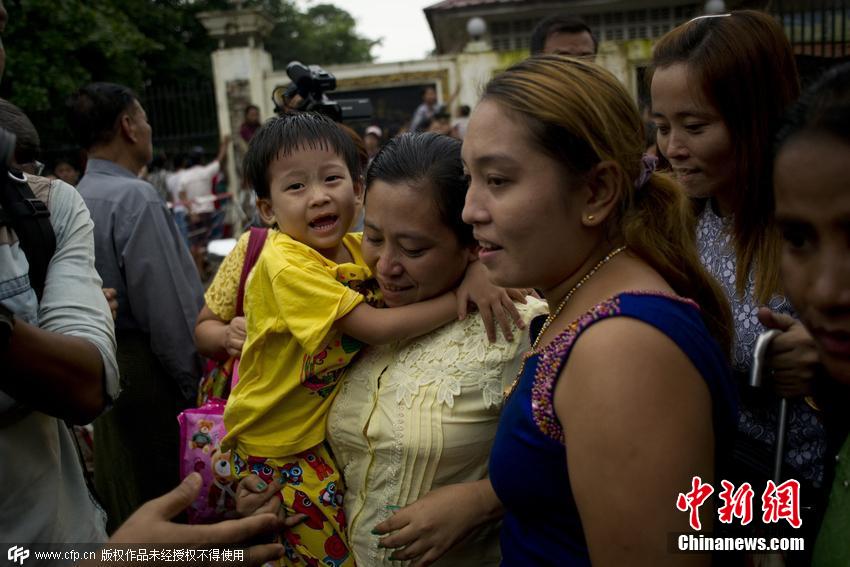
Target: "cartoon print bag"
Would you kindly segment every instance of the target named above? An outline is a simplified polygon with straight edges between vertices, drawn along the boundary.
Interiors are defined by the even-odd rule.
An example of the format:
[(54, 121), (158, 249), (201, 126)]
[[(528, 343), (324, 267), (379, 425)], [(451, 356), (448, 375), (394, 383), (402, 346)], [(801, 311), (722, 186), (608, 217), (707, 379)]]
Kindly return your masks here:
[[(214, 380), (208, 380), (209, 388), (208, 394), (201, 406), (183, 411), (178, 417), (180, 429), (180, 471), (181, 479), (196, 471), (202, 476), (202, 485), (198, 497), (187, 511), (189, 523), (209, 523), (238, 516), (235, 510), (235, 494), (238, 480), (231, 470), (229, 452), (220, 451), (220, 444), (226, 433), (223, 418), (227, 395), (238, 379), (238, 359), (234, 357), (215, 368), (219, 372)], [(245, 260), (239, 282), (236, 310), (237, 317), (243, 315), (243, 303), (246, 279), (260, 254), (267, 235), (267, 229), (252, 228)]]
[(181, 479), (194, 472), (200, 473), (203, 480), (199, 495), (187, 512), (189, 523), (208, 523), (236, 517), (235, 506), (235, 495), (238, 479), (232, 474), (229, 459), (229, 452), (221, 453), (220, 444), (226, 433), (223, 420), (224, 402), (219, 400), (213, 400), (201, 407), (186, 410), (178, 416), (181, 434), (180, 445), (181, 462), (180, 467)]

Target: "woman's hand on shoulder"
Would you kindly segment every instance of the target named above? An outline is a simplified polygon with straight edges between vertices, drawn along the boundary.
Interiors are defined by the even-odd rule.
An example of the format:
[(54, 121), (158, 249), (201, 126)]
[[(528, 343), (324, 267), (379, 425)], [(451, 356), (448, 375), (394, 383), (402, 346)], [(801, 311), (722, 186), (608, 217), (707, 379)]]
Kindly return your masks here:
[(391, 534), (379, 540), (379, 546), (396, 550), (389, 559), (402, 561), (411, 560), (411, 567), (425, 567), (435, 562), (479, 525), (501, 516), (502, 508), (488, 479), (480, 481), (448, 485), (433, 490), (415, 502), (395, 512), (392, 517), (376, 526), (373, 533), (380, 535)]
[(809, 395), (813, 392), (813, 382), (820, 369), (820, 359), (814, 339), (802, 323), (789, 315), (772, 311), (763, 306), (758, 313), (759, 320), (766, 328), (779, 330), (780, 334), (772, 340), (767, 352), (766, 362), (777, 394), (787, 398)]
[(479, 311), (483, 321), (489, 342), (496, 342), (496, 325), (500, 328), (507, 341), (513, 341), (513, 325), (520, 329), (524, 329), (526, 325), (514, 301), (525, 303), (525, 297), (531, 294), (533, 290), (508, 289), (499, 287), (491, 283), (484, 267), (479, 261), (469, 263), (463, 280), (456, 290), (458, 305), (458, 317), (462, 320), (467, 316), (469, 303), (475, 304)]

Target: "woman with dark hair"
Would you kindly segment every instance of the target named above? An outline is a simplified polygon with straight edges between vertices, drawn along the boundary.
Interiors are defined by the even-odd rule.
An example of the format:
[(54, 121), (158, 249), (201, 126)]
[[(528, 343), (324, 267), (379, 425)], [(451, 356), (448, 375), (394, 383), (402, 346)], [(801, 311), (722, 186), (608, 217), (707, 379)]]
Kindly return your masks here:
[(778, 228), (782, 238), (781, 273), (784, 289), (806, 327), (811, 331), (826, 371), (837, 384), (828, 389), (829, 395), (817, 398), (824, 408), (825, 420), (830, 431), (829, 463), (834, 464), (834, 474), (827, 475), (825, 485), (833, 478), (829, 502), (815, 548), (813, 565), (829, 567), (850, 565), (850, 545), (846, 536), (850, 530), (850, 438), (846, 437), (850, 426), (847, 410), (850, 406), (850, 253), (850, 182), (846, 172), (850, 153), (850, 65), (846, 64), (829, 71), (804, 94), (792, 110), (779, 135), (774, 170), (775, 211)]
[[(790, 400), (784, 476), (802, 481), (803, 504), (814, 498), (823, 478), (824, 430), (815, 410), (805, 401), (819, 368), (819, 359), (810, 335), (794, 316), (790, 303), (783, 295), (779, 279), (780, 236), (773, 221), (772, 142), (784, 114), (800, 93), (793, 52), (780, 24), (768, 14), (747, 10), (724, 15), (699, 17), (674, 29), (656, 43), (650, 72), (653, 117), (658, 128), (658, 145), (671, 164), (674, 174), (694, 200), (698, 214), (696, 233), (701, 261), (723, 287), (732, 306), (735, 334), (732, 360), (742, 400), (733, 458), (727, 478), (737, 484), (746, 480), (756, 487), (771, 478), (778, 406), (774, 393), (747, 387), (756, 339), (766, 329), (780, 330), (767, 353), (766, 365), (776, 393)], [(804, 517), (803, 524), (814, 526), (813, 518)]]
[[(487, 476), (487, 463), (502, 403), (502, 391), (515, 372), (522, 348), (519, 340), (488, 343), (481, 317), (470, 316), (419, 338), (385, 347), (369, 347), (349, 370), (328, 418), (328, 439), (344, 475), (347, 489), (344, 502), (351, 545), (359, 565), (391, 565), (392, 550), (381, 547), (373, 529), (400, 507), (407, 506), (433, 490), (457, 483), (479, 481)], [(460, 219), (467, 187), (460, 158), (460, 141), (436, 134), (406, 134), (391, 140), (376, 156), (367, 174), (362, 252), (378, 283), (388, 308), (424, 301), (456, 286), (477, 254), (471, 227)], [(438, 565), (464, 566), (498, 565), (500, 558), (496, 528), (490, 525), (475, 534), (441, 560)], [(526, 322), (546, 309), (541, 302), (529, 299), (529, 304), (517, 306)]]
[(75, 164), (68, 158), (59, 158), (54, 164), (52, 170), (55, 177), (64, 181), (70, 185), (76, 186), (79, 180), (80, 174), (79, 170)]

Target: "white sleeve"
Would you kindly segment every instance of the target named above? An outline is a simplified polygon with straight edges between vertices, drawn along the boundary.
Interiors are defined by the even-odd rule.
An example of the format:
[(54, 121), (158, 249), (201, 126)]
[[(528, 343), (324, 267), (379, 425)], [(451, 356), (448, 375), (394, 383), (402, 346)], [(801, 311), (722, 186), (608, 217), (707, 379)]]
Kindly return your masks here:
[(56, 250), (50, 262), (43, 296), (39, 306), (39, 324), (44, 330), (82, 338), (95, 345), (103, 358), (106, 393), (113, 401), (119, 393), (119, 378), (116, 357), (116, 344), (113, 321), (109, 307), (102, 291), (102, 281), (95, 267), (95, 256), (92, 220), (83, 199), (73, 187), (60, 180), (54, 180), (51, 187), (50, 202), (51, 220), (56, 238)]

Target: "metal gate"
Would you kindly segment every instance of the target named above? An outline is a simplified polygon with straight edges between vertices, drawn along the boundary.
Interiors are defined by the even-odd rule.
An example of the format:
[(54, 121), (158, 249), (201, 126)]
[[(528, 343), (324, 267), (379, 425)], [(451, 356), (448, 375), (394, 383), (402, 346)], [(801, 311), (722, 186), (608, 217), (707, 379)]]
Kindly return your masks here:
[(211, 81), (171, 85), (155, 85), (145, 89), (140, 94), (141, 102), (145, 108), (152, 130), (153, 143), (155, 152), (164, 152), (170, 157), (187, 152), (194, 147), (201, 146), (207, 152), (213, 153), (218, 149), (219, 133), (214, 87)]
[(804, 85), (816, 78), (826, 69), (841, 62), (850, 61), (850, 3), (843, 0), (815, 1), (774, 0), (770, 5), (770, 10), (781, 22), (791, 43), (796, 57), (801, 80)]

